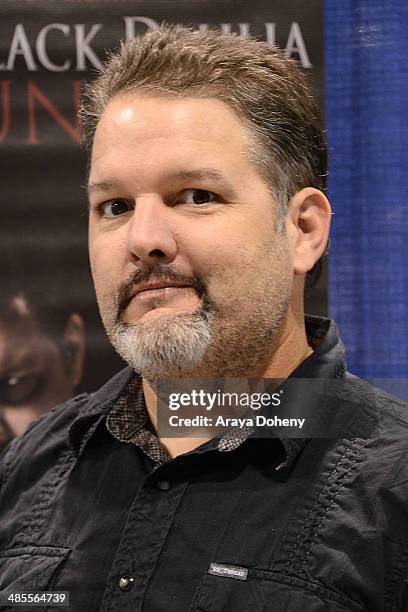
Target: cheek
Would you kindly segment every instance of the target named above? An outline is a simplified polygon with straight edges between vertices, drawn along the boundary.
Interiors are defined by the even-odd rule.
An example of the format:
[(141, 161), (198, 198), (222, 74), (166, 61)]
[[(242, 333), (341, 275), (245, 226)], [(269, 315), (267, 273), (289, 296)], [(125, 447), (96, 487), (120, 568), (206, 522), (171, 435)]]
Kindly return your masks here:
[(192, 268), (194, 272), (204, 277), (212, 277), (227, 272), (229, 268), (238, 266), (241, 258), (246, 255), (245, 241), (242, 232), (242, 228), (236, 226), (235, 220), (220, 215), (220, 217), (203, 219), (198, 222), (189, 224), (182, 232), (178, 229), (174, 236), (178, 246), (179, 259), (186, 262)]
[(98, 238), (89, 243), (89, 255), (91, 270), (97, 294), (103, 294), (111, 290), (112, 287), (116, 285), (116, 280), (120, 278), (120, 263), (122, 258), (113, 244), (101, 238)]
[(117, 261), (120, 251), (123, 250), (126, 243), (125, 236), (123, 229), (119, 227), (113, 228), (108, 231), (100, 222), (95, 220), (92, 215), (89, 220), (88, 239), (89, 256), (92, 273), (98, 275), (105, 270), (108, 271), (113, 262)]
[(108, 262), (107, 253), (108, 249), (105, 246), (100, 238), (93, 238), (90, 235), (89, 242), (89, 256), (92, 274), (97, 276), (99, 274), (99, 270), (105, 268)]

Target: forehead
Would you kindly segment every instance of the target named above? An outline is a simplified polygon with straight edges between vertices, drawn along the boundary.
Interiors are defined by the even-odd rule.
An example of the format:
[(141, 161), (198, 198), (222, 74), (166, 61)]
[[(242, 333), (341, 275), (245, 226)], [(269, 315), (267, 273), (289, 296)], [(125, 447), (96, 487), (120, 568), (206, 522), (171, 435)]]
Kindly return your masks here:
[(120, 157), (131, 157), (134, 162), (147, 170), (158, 163), (183, 164), (199, 163), (203, 167), (216, 165), (241, 172), (248, 163), (246, 155), (250, 139), (249, 132), (234, 110), (222, 101), (211, 98), (195, 98), (155, 97), (132, 93), (118, 95), (109, 104), (102, 115), (96, 130), (92, 153), (91, 174), (101, 166), (106, 170), (106, 165), (112, 163)]

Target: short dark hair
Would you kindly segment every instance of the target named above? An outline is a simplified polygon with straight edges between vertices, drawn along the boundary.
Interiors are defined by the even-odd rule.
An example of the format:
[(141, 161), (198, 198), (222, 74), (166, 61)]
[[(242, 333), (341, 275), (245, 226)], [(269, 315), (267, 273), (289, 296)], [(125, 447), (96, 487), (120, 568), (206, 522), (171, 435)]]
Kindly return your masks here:
[(162, 26), (159, 30), (150, 32), (139, 38), (122, 44), (119, 50), (111, 54), (100, 76), (84, 90), (80, 114), (84, 145), (91, 148), (98, 121), (111, 99), (117, 94), (135, 90), (163, 96), (188, 96), (200, 98), (216, 98), (226, 103), (237, 113), (248, 129), (252, 142), (248, 154), (267, 182), (278, 203), (278, 220), (283, 221), (289, 199), (301, 188), (311, 186), (326, 191), (327, 153), (321, 114), (305, 75), (294, 60), (286, 58), (283, 52), (267, 43), (248, 36), (244, 37), (215, 30), (201, 32), (178, 26)]

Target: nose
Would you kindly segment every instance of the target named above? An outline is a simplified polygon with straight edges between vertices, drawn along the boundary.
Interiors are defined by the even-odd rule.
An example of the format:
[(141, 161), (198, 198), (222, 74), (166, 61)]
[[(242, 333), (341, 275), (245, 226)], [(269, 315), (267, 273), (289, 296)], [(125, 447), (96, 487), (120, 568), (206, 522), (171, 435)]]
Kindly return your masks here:
[(169, 209), (159, 196), (154, 195), (138, 196), (135, 204), (135, 208), (129, 226), (128, 243), (129, 251), (134, 259), (147, 265), (151, 265), (159, 263), (169, 263), (173, 261), (177, 254), (177, 244), (174, 238), (169, 220)]

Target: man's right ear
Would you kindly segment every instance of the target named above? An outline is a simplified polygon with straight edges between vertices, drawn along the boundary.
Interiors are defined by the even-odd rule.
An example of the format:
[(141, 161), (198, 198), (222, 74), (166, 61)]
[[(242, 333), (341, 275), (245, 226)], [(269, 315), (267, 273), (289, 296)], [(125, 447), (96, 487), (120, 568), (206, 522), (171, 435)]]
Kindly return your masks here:
[(69, 317), (64, 331), (62, 347), (64, 354), (68, 375), (74, 388), (80, 383), (82, 378), (85, 352), (85, 332), (84, 323), (82, 317), (76, 313), (72, 313)]
[(287, 219), (287, 230), (292, 250), (294, 273), (302, 276), (307, 273), (321, 257), (327, 247), (331, 217), (331, 210), (330, 205), (324, 193), (314, 188), (308, 187), (300, 190), (289, 200)]

